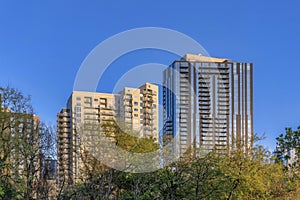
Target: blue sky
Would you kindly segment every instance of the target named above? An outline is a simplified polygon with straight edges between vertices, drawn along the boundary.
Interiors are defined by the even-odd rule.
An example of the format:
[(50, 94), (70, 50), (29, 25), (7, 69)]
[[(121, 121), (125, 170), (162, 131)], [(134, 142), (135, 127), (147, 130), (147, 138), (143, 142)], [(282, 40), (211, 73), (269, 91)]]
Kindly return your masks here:
[[(212, 56), (229, 58), (237, 61), (254, 63), (254, 118), (255, 132), (259, 134), (266, 133), (267, 139), (262, 143), (268, 147), (273, 148), (276, 144), (274, 138), (284, 131), (285, 126), (296, 128), (300, 123), (300, 77), (299, 51), (300, 41), (300, 14), (299, 10), (300, 2), (296, 0), (284, 1), (242, 1), (238, 0), (230, 1), (167, 1), (137, 1), (133, 0), (121, 1), (106, 1), (94, 0), (86, 1), (70, 0), (20, 1), (0, 0), (0, 86), (9, 84), (20, 89), (27, 94), (31, 94), (37, 114), (41, 116), (42, 120), (55, 124), (56, 113), (65, 105), (66, 101), (72, 90), (76, 73), (84, 59), (92, 49), (102, 41), (115, 34), (129, 29), (148, 26), (161, 27), (177, 30), (197, 40)], [(149, 50), (125, 56), (116, 61), (108, 73), (109, 77), (103, 85), (99, 84), (99, 90), (109, 93), (113, 88), (111, 84), (132, 66), (152, 62), (170, 64), (174, 58), (172, 54)]]

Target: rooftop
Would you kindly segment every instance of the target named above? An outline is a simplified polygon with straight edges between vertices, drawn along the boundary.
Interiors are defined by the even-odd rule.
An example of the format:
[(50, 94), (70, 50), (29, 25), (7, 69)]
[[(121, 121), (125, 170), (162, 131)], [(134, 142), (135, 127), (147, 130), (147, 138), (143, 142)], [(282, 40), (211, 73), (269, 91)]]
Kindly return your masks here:
[(204, 56), (200, 54), (196, 55), (198, 54), (187, 54), (182, 58), (187, 61), (192, 61), (207, 62), (215, 62), (220, 63), (228, 61), (230, 59), (222, 58), (216, 58), (212, 57)]

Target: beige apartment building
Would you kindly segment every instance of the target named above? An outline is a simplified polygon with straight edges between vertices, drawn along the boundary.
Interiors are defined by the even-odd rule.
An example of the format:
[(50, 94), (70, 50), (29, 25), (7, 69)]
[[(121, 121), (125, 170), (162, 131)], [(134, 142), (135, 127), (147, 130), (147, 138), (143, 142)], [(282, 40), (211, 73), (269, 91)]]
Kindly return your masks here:
[(84, 124), (99, 124), (113, 122), (117, 122), (117, 124), (127, 132), (134, 134), (138, 137), (144, 137), (153, 138), (154, 141), (158, 142), (158, 86), (148, 83), (146, 83), (138, 88), (130, 88), (126, 87), (117, 94), (100, 93), (96, 92), (73, 91), (67, 103), (67, 108), (63, 108), (60, 113), (57, 114), (58, 146), (58, 184), (73, 184), (81, 179), (83, 175), (81, 172), (82, 162), (82, 148), (78, 129)]

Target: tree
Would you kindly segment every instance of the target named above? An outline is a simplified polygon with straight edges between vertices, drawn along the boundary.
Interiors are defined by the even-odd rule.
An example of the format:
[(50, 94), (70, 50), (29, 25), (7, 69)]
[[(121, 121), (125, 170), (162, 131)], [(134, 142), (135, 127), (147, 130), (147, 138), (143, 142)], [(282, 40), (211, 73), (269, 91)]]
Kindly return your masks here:
[[(296, 129), (298, 130), (293, 131), (292, 128), (286, 128), (286, 133), (284, 134), (280, 134), (279, 137), (276, 138), (277, 142), (277, 153), (281, 155), (283, 157), (278, 157), (279, 159), (283, 159), (285, 162), (287, 166), (287, 167), (299, 170), (299, 166), (300, 160), (298, 159), (300, 154), (300, 126)], [(295, 157), (293, 160), (291, 157), (291, 155), (290, 155), (292, 152), (295, 153)], [(289, 160), (292, 159), (292, 161), (290, 163)]]
[(41, 153), (40, 160), (40, 176), (38, 184), (37, 192), (39, 197), (39, 199), (45, 199), (54, 198), (54, 197), (56, 193), (56, 171), (57, 149), (56, 130), (52, 125), (48, 125), (42, 122), (40, 124), (40, 149)]
[(4, 88), (0, 88), (1, 103), (0, 110), (0, 149), (1, 147), (0, 156), (0, 175), (2, 186), (4, 189), (4, 194), (3, 198), (20, 198), (29, 199), (34, 197), (34, 187), (36, 187), (36, 182), (38, 175), (37, 167), (39, 156), (39, 135), (38, 137), (39, 126), (38, 119), (34, 117), (33, 109), (30, 103), (30, 96), (25, 96), (18, 90), (8, 86)]
[[(41, 124), (39, 118), (35, 116), (31, 102), (30, 96), (25, 96), (17, 89), (16, 89), (9, 86), (0, 88), (0, 189), (0, 194), (3, 199), (30, 199), (37, 198), (41, 184), (40, 183), (41, 162), (42, 153), (49, 152), (52, 147), (49, 142), (45, 142), (40, 140), (49, 140), (49, 133), (53, 134), (53, 130), (49, 132), (49, 128), (43, 124)], [(45, 135), (41, 137), (41, 132)]]

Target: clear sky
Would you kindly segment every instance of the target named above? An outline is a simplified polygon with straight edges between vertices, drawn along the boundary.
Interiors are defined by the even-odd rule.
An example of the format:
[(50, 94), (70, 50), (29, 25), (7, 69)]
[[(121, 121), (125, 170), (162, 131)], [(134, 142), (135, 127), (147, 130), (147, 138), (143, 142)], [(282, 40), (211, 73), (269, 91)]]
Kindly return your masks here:
[[(255, 132), (259, 134), (266, 133), (267, 139), (262, 143), (269, 148), (274, 148), (276, 136), (283, 132), (285, 127), (291, 127), (296, 128), (300, 123), (300, 80), (299, 76), (300, 72), (299, 56), (300, 50), (300, 0), (279, 1), (275, 0), (242, 0), (175, 1), (163, 0), (159, 1), (133, 0), (111, 1), (97, 0), (62, 0), (24, 1), (0, 0), (0, 85), (10, 85), (21, 89), (24, 93), (32, 95), (34, 105), (37, 113), (44, 121), (55, 124), (56, 114), (64, 106), (72, 90), (75, 76), (83, 60), (94, 47), (110, 36), (129, 29), (148, 26), (170, 28), (181, 32), (195, 39), (208, 51), (211, 56), (224, 57), (243, 62), (254, 62), (254, 124)], [(114, 68), (107, 72), (111, 78), (106, 80), (108, 84), (99, 85), (99, 90), (106, 92), (111, 91), (113, 87), (108, 83), (116, 81), (131, 66), (151, 62), (170, 64), (175, 56), (165, 53), (150, 50), (142, 53), (131, 54), (121, 58), (114, 63)]]

